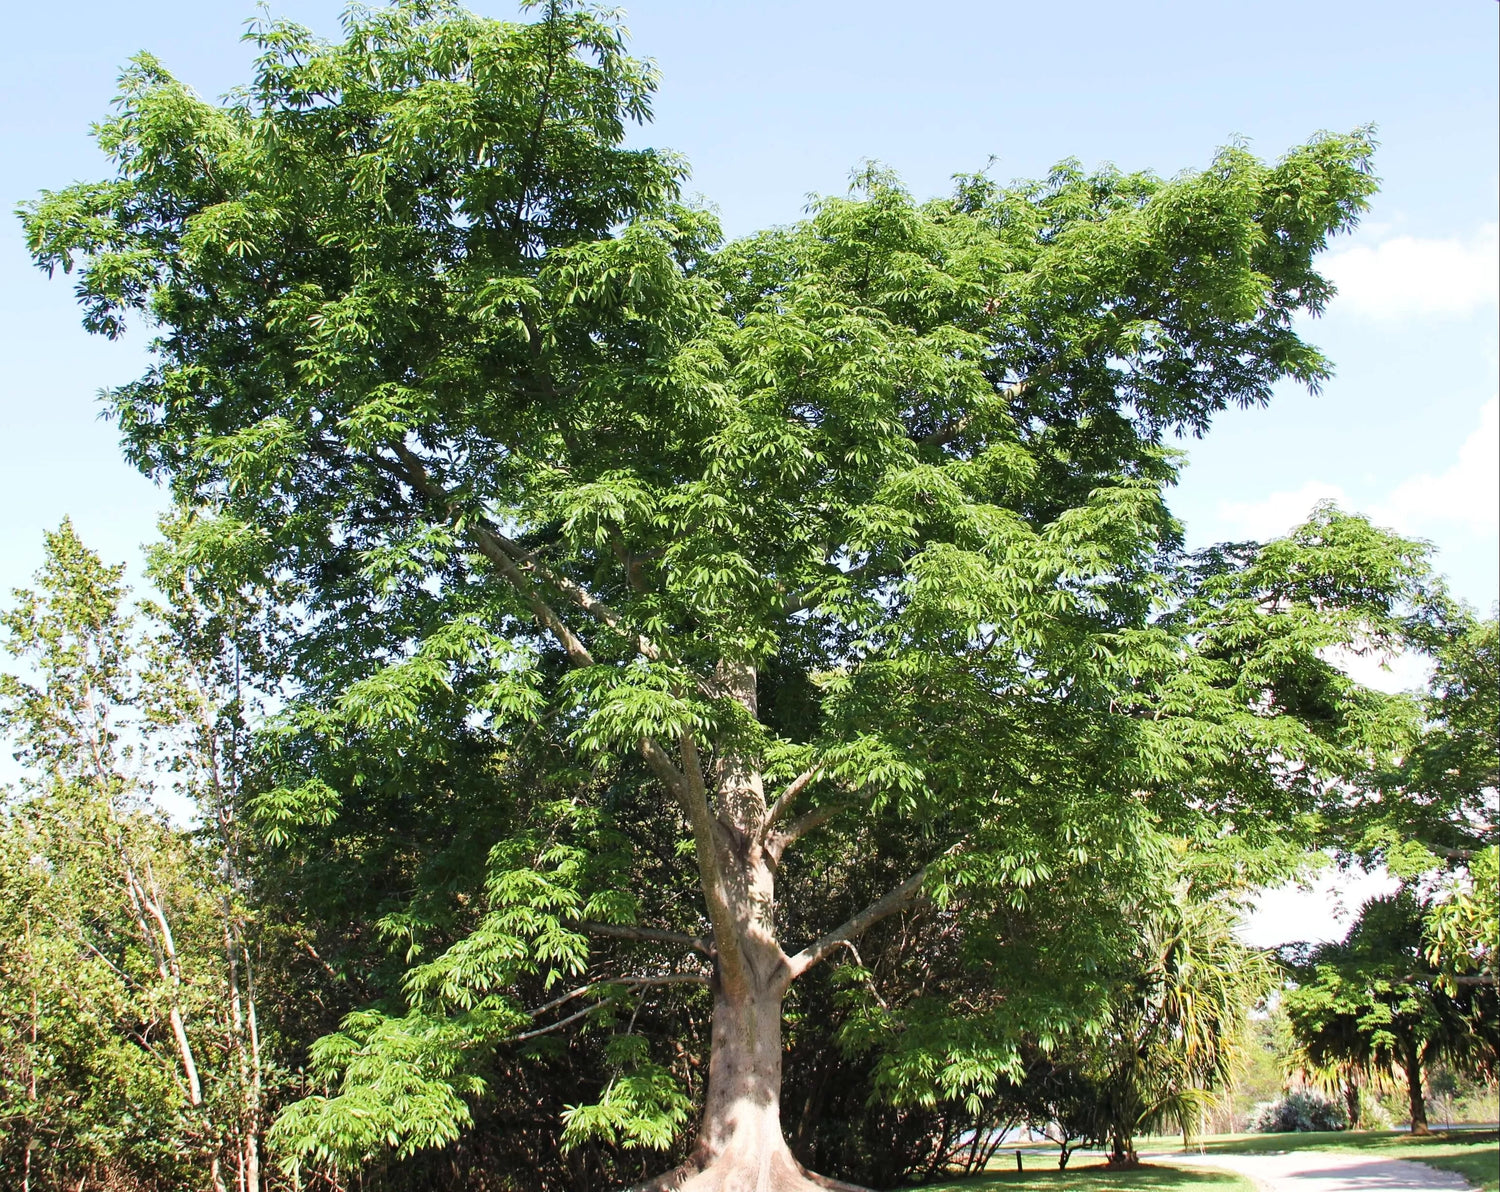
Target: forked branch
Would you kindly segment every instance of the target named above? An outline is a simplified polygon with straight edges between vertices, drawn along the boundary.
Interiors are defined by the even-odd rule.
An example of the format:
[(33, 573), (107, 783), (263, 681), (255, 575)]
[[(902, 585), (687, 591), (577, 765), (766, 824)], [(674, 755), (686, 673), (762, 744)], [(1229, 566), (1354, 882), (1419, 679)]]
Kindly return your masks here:
[(786, 848), (816, 828), (828, 822), (844, 811), (849, 809), (852, 803), (826, 803), (810, 810), (792, 822), (784, 831), (771, 834), (766, 841), (768, 851), (775, 860), (779, 861)]
[(803, 772), (793, 779), (768, 810), (764, 823), (763, 833), (768, 835), (777, 822), (784, 816), (794, 801), (822, 772), (822, 764), (818, 763)]

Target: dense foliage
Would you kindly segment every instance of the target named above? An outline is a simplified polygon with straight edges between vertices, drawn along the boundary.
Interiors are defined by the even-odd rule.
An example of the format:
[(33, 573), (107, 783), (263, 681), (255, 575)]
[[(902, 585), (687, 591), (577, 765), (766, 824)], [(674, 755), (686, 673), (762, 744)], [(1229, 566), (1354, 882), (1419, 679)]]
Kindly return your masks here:
[[(1331, 294), (1313, 259), (1372, 193), (1369, 134), (1323, 135), (1268, 165), (1238, 147), (1175, 179), (1062, 165), (1038, 183), (961, 177), (952, 196), (921, 204), (875, 167), (791, 226), (724, 244), (711, 213), (681, 202), (682, 163), (624, 143), (626, 123), (648, 117), (654, 73), (627, 55), (614, 17), (556, 0), (531, 24), (483, 20), (442, 2), (411, 0), (347, 16), (342, 42), (262, 21), (253, 83), (214, 105), (140, 56), (99, 134), (116, 175), (44, 195), (22, 211), (37, 263), (73, 273), (90, 331), (152, 333), (150, 371), (108, 396), (128, 454), (182, 503), (156, 570), (170, 607), (154, 612), (188, 671), (145, 721), (193, 728), (174, 751), (215, 849), (224, 963), (213, 978), (157, 973), (163, 991), (223, 985), (228, 1056), (251, 1031), (237, 973), (253, 959), (311, 997), (263, 999), (290, 1083), (268, 1138), (289, 1178), (584, 1187), (643, 1177), (670, 1160), (710, 1190), (756, 1166), (778, 1189), (801, 1186), (804, 1162), (881, 1183), (954, 1162), (958, 1139), (1013, 1119), (1027, 1080), (1075, 1055), (1124, 1162), (1136, 1128), (1191, 1117), (1231, 1064), (1230, 1022), (1264, 983), (1229, 931), (1234, 892), (1288, 871), (1331, 811), (1379, 849), (1399, 827), (1366, 828), (1359, 792), (1434, 782), (1411, 768), (1419, 707), (1359, 686), (1329, 660), (1337, 650), (1443, 649), (1470, 630), (1427, 571), (1426, 550), (1328, 506), (1284, 539), (1187, 554), (1165, 498), (1180, 460), (1168, 437), (1204, 433), (1219, 410), (1265, 403), (1279, 380), (1317, 385), (1328, 366), (1293, 325)], [(226, 1137), (243, 1173), (262, 1134), (271, 1061), (257, 1050)], [(195, 1121), (189, 1012), (177, 1047)], [(26, 732), (30, 695), (13, 687), (7, 712)], [(276, 715), (250, 715), (247, 675)], [(46, 618), (23, 600), (17, 640)]]

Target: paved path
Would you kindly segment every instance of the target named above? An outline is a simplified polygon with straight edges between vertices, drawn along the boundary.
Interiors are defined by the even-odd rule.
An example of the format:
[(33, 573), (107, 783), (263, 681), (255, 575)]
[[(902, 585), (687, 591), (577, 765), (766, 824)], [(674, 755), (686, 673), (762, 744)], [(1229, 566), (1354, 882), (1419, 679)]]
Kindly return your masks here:
[(1204, 1154), (1175, 1152), (1161, 1157), (1183, 1165), (1201, 1165), (1233, 1171), (1248, 1178), (1263, 1192), (1419, 1192), (1423, 1190), (1466, 1190), (1472, 1186), (1457, 1173), (1438, 1170), (1413, 1161), (1377, 1157), (1356, 1151), (1298, 1151), (1278, 1154)]

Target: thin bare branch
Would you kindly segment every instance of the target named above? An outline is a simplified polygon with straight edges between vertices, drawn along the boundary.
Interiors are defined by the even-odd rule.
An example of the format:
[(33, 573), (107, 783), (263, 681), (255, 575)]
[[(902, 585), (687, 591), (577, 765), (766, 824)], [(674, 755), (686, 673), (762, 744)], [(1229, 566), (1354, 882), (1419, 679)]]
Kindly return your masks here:
[[(841, 940), (840, 945), (852, 954), (856, 966), (870, 974), (856, 946), (849, 940)], [(871, 994), (882, 1009), (889, 1010), (889, 1005), (879, 993), (872, 975), (867, 975), (865, 982)]]
[[(652, 976), (632, 976), (604, 978), (575, 988), (530, 1011), (533, 1018), (585, 995), (603, 986), (618, 986), (638, 988), (686, 984), (710, 985), (712, 979), (706, 974), (690, 972), (676, 972)], [(615, 997), (609, 997), (591, 1004), (551, 1024), (512, 1036), (508, 1042), (519, 1042), (557, 1031), (583, 1018), (613, 1001)]]
[(711, 979), (707, 974), (690, 972), (676, 972), (657, 976), (620, 977), (603, 979), (599, 984), (622, 985), (632, 987), (640, 987), (663, 986), (677, 984), (692, 984), (711, 985)]
[(592, 982), (577, 987), (529, 1011), (530, 1016), (535, 1017), (556, 1008), (589, 992), (596, 987), (597, 983)]
[(711, 955), (712, 949), (710, 939), (684, 933), (640, 927), (632, 925), (612, 924), (587, 921), (579, 923), (579, 928), (588, 934), (633, 941), (672, 944), (692, 949), (706, 955)]
[(554, 1032), (590, 1014), (608, 1003), (611, 999), (606, 999), (600, 1002), (592, 1004), (552, 1024), (513, 1036), (507, 1041), (514, 1043), (527, 1040)]
[[(819, 584), (788, 597), (783, 604), (783, 614), (789, 616), (813, 607), (818, 602), (823, 586)], [(857, 582), (869, 578), (885, 578), (897, 573), (888, 566), (874, 567), (870, 561), (842, 572), (837, 578), (850, 582)]]

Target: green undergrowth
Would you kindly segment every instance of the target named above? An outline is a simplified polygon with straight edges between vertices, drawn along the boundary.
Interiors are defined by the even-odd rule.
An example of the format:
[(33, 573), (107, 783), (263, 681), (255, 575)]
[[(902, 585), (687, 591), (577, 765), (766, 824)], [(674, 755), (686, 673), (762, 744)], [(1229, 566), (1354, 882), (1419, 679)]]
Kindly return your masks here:
[(1034, 1170), (1029, 1159), (1026, 1171), (994, 1171), (983, 1175), (923, 1185), (921, 1192), (985, 1192), (989, 1189), (1014, 1187), (1043, 1188), (1058, 1192), (1132, 1192), (1139, 1189), (1191, 1188), (1214, 1190), (1218, 1192), (1252, 1192), (1254, 1186), (1242, 1177), (1228, 1172), (1193, 1170), (1153, 1163), (1128, 1171), (1110, 1171), (1100, 1164), (1071, 1166), (1065, 1171), (1058, 1171), (1053, 1163), (1045, 1164), (1037, 1155)]

